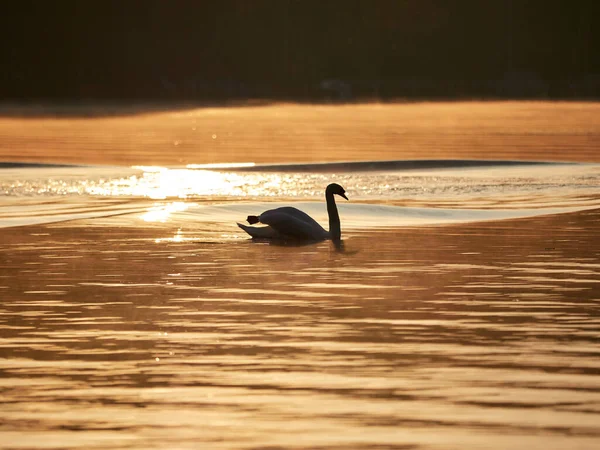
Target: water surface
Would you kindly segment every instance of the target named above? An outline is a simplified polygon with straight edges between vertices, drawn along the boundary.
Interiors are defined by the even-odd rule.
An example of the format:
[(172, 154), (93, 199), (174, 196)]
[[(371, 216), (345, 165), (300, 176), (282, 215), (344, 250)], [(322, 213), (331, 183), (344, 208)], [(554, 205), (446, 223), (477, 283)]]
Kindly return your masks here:
[[(4, 448), (96, 448), (332, 449), (597, 448), (600, 438), (600, 331), (599, 165), (546, 165), (357, 170), (224, 170), (200, 168), (18, 167), (0, 170), (0, 226), (0, 365), (1, 441)], [(248, 215), (284, 203), (302, 207), (326, 225), (322, 191), (330, 180), (345, 185), (351, 201), (340, 205), (344, 238), (342, 251), (326, 242), (303, 246), (253, 242), (234, 224)]]

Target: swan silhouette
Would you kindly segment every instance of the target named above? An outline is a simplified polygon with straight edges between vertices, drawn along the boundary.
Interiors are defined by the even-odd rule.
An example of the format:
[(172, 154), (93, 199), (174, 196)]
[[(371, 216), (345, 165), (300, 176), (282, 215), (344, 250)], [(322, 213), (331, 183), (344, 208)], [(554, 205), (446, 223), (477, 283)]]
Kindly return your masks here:
[(333, 183), (328, 185), (325, 191), (325, 195), (329, 220), (329, 231), (325, 230), (318, 222), (302, 211), (293, 207), (282, 207), (266, 211), (258, 216), (249, 215), (247, 220), (250, 224), (261, 223), (268, 226), (262, 227), (254, 227), (238, 223), (238, 226), (254, 238), (271, 239), (288, 239), (306, 241), (316, 241), (328, 239), (335, 241), (341, 241), (341, 228), (339, 215), (333, 194), (339, 195), (348, 201), (344, 188), (338, 184)]

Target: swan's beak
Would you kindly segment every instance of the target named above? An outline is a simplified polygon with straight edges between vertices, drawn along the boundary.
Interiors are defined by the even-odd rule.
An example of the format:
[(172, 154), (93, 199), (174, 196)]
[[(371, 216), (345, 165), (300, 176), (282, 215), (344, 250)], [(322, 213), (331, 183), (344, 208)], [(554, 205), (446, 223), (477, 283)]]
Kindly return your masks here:
[(347, 196), (344, 194), (346, 193), (343, 193), (339, 194), (340, 196), (347, 200), (348, 200)]

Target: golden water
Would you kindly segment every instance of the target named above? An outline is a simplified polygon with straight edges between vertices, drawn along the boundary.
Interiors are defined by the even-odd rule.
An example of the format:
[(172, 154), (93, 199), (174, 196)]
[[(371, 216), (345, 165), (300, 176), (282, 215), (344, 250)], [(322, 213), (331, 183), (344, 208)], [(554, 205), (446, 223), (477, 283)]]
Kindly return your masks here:
[[(311, 173), (248, 174), (159, 169), (99, 168), (0, 169), (0, 391), (0, 447), (10, 449), (340, 449), (596, 449), (600, 444), (600, 202), (597, 190), (598, 165), (426, 172)], [(446, 128), (421, 130), (418, 121), (406, 136), (448, 143), (451, 121), (456, 121), (455, 149), (464, 146), (464, 153), (438, 147), (443, 158), (488, 153), (496, 138), (503, 140), (497, 157), (516, 154), (537, 143), (520, 157), (539, 160), (557, 133), (558, 159), (598, 161), (596, 118), (578, 122), (566, 114), (533, 115), (531, 133), (515, 129), (516, 118), (493, 122), (496, 129), (509, 129), (518, 151), (503, 138), (463, 122), (465, 112), (452, 112), (456, 105), (414, 105), (444, 112)], [(308, 208), (325, 224), (320, 189), (329, 179), (342, 180), (351, 201), (341, 206), (344, 247), (338, 250), (329, 242), (300, 246), (252, 242), (234, 224), (251, 212), (281, 198), (277, 190), (285, 188), (285, 201)], [(82, 137), (96, 119), (83, 119), (72, 132), (73, 119), (51, 119), (45, 136), (41, 118), (16, 120), (34, 127), (12, 143), (28, 159), (115, 163), (114, 149), (104, 153), (89, 152), (111, 134)], [(354, 133), (365, 132), (365, 141), (347, 141), (348, 154), (372, 160), (388, 152), (373, 133), (374, 117), (356, 121)], [(174, 155), (123, 144), (124, 131), (117, 140), (124, 159), (140, 164), (174, 163)], [(148, 126), (148, 132), (162, 132), (155, 117), (109, 117), (113, 127)], [(259, 158), (231, 151), (238, 161), (274, 158), (263, 138), (248, 134), (248, 144)], [(288, 157), (274, 160), (301, 161), (306, 137), (300, 134)], [(340, 159), (342, 142), (324, 133), (336, 143), (323, 159)], [(304, 106), (269, 110), (273, 117), (297, 114)], [(326, 123), (318, 111), (314, 127), (339, 127), (336, 115)], [(185, 163), (216, 162), (205, 158), (183, 152)], [(214, 117), (248, 117), (235, 110), (213, 112)], [(504, 103), (488, 114), (512, 117)], [(2, 118), (3, 135), (19, 133)], [(516, 104), (516, 111), (531, 111), (532, 104)], [(180, 122), (197, 116), (177, 112)], [(393, 159), (404, 154), (390, 150)]]
[(172, 239), (175, 229), (136, 230), (100, 227), (74, 228), (64, 225), (5, 229), (0, 250), (2, 271), (1, 348), (2, 421), (0, 435), (9, 448), (406, 448), (594, 448), (600, 438), (599, 318), (600, 266), (597, 238), (600, 228), (598, 211), (484, 224), (349, 233), (343, 254), (327, 243), (301, 247), (276, 246), (248, 241), (205, 243)]
[[(53, 118), (44, 116), (44, 109), (26, 108), (21, 112), (25, 117), (0, 117), (0, 160), (132, 165), (176, 165), (233, 162), (271, 162), (380, 160), (438, 158), (514, 159), (600, 162), (600, 102), (470, 102), (432, 103), (329, 105), (281, 105), (216, 108), (209, 107), (131, 115), (83, 116)], [(75, 107), (62, 112), (76, 114), (83, 112)], [(92, 105), (82, 113), (98, 113)]]

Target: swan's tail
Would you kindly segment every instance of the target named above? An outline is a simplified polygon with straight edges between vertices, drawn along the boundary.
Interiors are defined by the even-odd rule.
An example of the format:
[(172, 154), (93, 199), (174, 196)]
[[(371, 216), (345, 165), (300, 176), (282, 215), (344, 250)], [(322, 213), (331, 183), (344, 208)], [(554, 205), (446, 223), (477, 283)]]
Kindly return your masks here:
[(247, 222), (251, 224), (255, 224), (259, 222), (259, 220), (258, 216), (249, 215), (247, 218)]
[(274, 229), (269, 226), (259, 227), (255, 227), (249, 226), (239, 223), (236, 224), (247, 233), (254, 238), (259, 238), (270, 239), (277, 238), (279, 235)]

